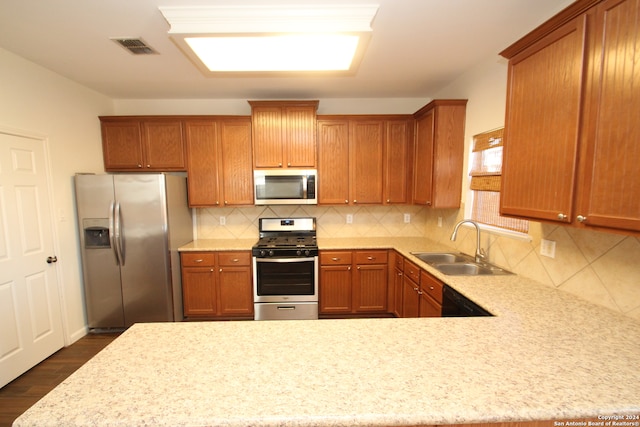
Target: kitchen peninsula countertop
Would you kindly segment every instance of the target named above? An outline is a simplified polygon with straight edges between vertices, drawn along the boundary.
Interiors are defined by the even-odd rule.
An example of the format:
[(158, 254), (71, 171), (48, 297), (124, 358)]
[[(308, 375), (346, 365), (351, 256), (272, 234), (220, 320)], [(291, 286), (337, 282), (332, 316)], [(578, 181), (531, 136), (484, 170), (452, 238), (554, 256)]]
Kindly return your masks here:
[[(155, 323), (134, 325), (19, 418), (13, 426), (81, 425), (174, 426), (376, 426), (585, 419), (640, 413), (640, 322), (519, 276), (470, 277), (445, 276), (410, 255), (410, 251), (438, 251), (446, 249), (425, 239), (402, 239), (319, 239), (320, 249), (394, 248), (493, 313), (496, 317), (450, 318), (377, 319)], [(214, 250), (243, 249), (225, 246), (215, 247), (212, 242), (186, 246), (183, 250)]]

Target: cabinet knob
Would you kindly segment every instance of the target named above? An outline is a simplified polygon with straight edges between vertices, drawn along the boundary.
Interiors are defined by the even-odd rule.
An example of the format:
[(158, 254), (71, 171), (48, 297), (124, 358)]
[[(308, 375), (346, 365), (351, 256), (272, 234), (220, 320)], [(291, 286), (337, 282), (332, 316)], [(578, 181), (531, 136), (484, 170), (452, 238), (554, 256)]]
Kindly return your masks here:
[(280, 163), (279, 162), (278, 167), (282, 167), (282, 163)]
[(353, 203), (357, 203), (357, 200), (355, 199), (354, 198)]
[(358, 265), (357, 270), (360, 270), (362, 268), (359, 266)]
[(403, 276), (403, 273), (402, 272), (398, 272), (398, 276)]
[(345, 199), (345, 204), (348, 204), (349, 203), (348, 200)]
[(239, 262), (239, 259), (235, 258), (237, 259), (233, 259), (232, 262), (236, 263)]
[(389, 203), (390, 203), (390, 199), (387, 199), (386, 202)]
[(145, 167), (150, 168), (151, 167), (150, 164), (146, 164), (148, 165)]
[(585, 222), (587, 221), (587, 217), (586, 216), (578, 215), (576, 219), (578, 220), (576, 221), (582, 222), (580, 223)]
[(419, 288), (417, 286), (416, 288), (415, 286), (414, 291), (418, 292)]
[(351, 266), (348, 266), (347, 269), (349, 271), (351, 271)]
[(562, 213), (559, 213), (557, 216), (558, 220), (559, 220), (563, 221), (567, 219), (567, 215)]
[(423, 292), (419, 290), (417, 291), (418, 295), (422, 295), (423, 293)]
[(219, 272), (222, 272), (224, 270), (221, 268), (220, 267)]
[(434, 287), (432, 286), (429, 287), (430, 290), (434, 290)]
[(214, 268), (210, 269), (210, 273), (211, 272), (215, 271), (212, 269)]
[(228, 205), (228, 201), (226, 199), (224, 202), (225, 205)]
[(291, 167), (291, 163), (287, 163), (287, 167)]
[(215, 204), (218, 205), (220, 204), (219, 201), (216, 201)]
[(142, 165), (140, 164), (137, 165), (138, 168), (142, 168)]

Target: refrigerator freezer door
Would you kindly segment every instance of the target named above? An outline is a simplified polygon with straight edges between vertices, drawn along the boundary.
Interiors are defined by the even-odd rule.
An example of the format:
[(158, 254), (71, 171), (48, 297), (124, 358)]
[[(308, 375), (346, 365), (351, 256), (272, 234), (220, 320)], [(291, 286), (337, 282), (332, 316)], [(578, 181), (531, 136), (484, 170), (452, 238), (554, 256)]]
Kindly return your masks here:
[[(82, 257), (84, 287), (87, 313), (88, 327), (92, 329), (124, 327), (125, 323), (122, 302), (122, 292), (120, 282), (120, 270), (111, 240), (103, 241), (104, 235), (96, 231), (100, 228), (107, 229), (102, 233), (108, 233), (114, 195), (112, 175), (77, 175), (75, 179), (76, 193), (76, 201), (79, 226), (83, 229), (79, 232)], [(100, 240), (101, 244), (96, 244), (96, 240)]]
[(121, 267), (122, 294), (125, 316), (125, 327), (137, 322), (146, 322), (174, 320), (172, 288), (169, 259), (166, 187), (164, 174), (128, 174), (126, 175), (114, 175), (115, 196), (119, 209), (118, 221), (120, 236), (120, 251), (123, 262)]

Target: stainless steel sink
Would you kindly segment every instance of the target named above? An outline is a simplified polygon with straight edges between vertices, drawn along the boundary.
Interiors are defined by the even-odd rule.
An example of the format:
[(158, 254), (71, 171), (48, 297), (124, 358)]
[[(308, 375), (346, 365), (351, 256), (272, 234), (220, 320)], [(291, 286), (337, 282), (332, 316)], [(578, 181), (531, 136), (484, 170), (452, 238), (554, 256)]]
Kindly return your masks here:
[(462, 275), (466, 276), (485, 275), (505, 275), (514, 274), (509, 271), (489, 263), (485, 262), (475, 262), (474, 257), (462, 253), (448, 252), (411, 252), (414, 256), (430, 265), (446, 275)]
[(429, 264), (446, 264), (468, 262), (473, 262), (473, 257), (460, 253), (411, 253), (419, 259)]

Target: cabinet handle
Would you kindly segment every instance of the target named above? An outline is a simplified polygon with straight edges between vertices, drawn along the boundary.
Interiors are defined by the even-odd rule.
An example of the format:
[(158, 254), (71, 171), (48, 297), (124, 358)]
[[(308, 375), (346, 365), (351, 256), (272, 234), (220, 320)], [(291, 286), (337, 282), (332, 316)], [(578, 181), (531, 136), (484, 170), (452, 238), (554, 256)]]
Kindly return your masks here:
[(576, 219), (580, 222), (582, 223), (587, 221), (587, 217), (586, 216), (578, 215)]
[(142, 168), (142, 165), (140, 164), (137, 165), (138, 168)]
[(228, 201), (226, 199), (224, 202), (225, 205), (228, 205)]
[(402, 272), (398, 272), (398, 276), (402, 276), (404, 274)]
[(386, 202), (389, 203), (390, 203), (390, 199), (387, 199)]
[(280, 163), (279, 162), (278, 167), (282, 167), (282, 163)]
[(336, 262), (340, 260), (340, 258), (336, 257), (332, 257), (331, 260)]
[(219, 201), (216, 201), (215, 204), (218, 205), (220, 204)]
[(358, 266), (357, 269), (360, 270), (361, 268), (362, 267)]
[(434, 290), (434, 287), (432, 286), (429, 287), (430, 290)]
[(289, 163), (291, 162), (287, 163), (287, 167), (291, 167), (291, 163)]
[(224, 270), (221, 268), (220, 267), (219, 272), (222, 272)]
[(416, 288), (415, 286), (414, 291), (418, 292), (419, 288), (417, 286)]
[(236, 263), (239, 262), (239, 259), (235, 258), (237, 259), (233, 259), (232, 262)]
[(150, 164), (146, 164), (148, 165), (145, 167), (150, 168), (151, 167)]
[(349, 271), (351, 271), (351, 266), (348, 266), (347, 269)]
[(203, 259), (197, 259), (192, 262), (199, 263), (200, 263), (204, 261)]
[(567, 219), (567, 215), (562, 213), (559, 213), (557, 216), (558, 220), (559, 220), (563, 221)]
[(357, 203), (357, 200), (355, 199), (354, 198), (353, 203)]
[(214, 271), (212, 267), (210, 270), (210, 272), (213, 272)]
[(376, 257), (369, 256), (366, 258), (371, 261), (376, 259), (374, 258)]
[(422, 295), (423, 293), (423, 292), (419, 290), (417, 291), (418, 295)]

